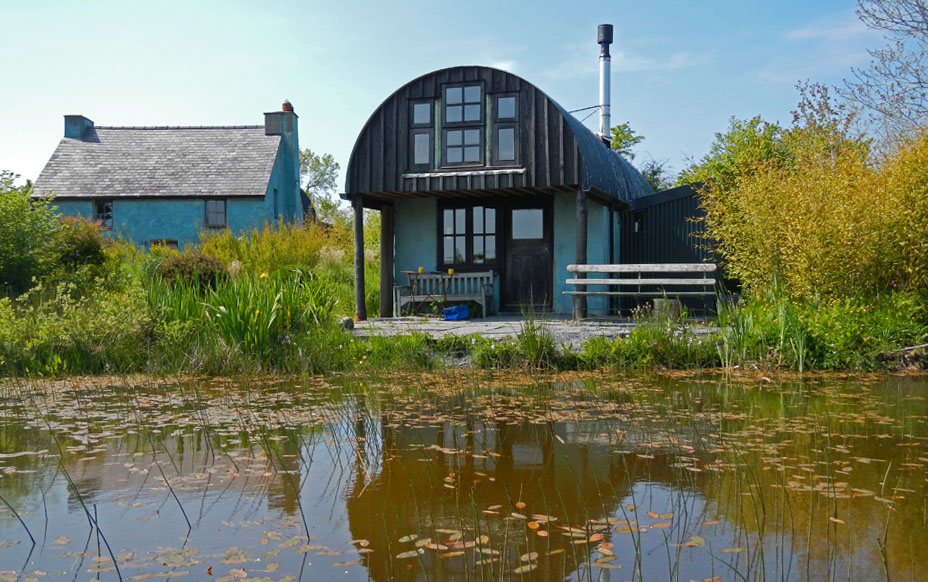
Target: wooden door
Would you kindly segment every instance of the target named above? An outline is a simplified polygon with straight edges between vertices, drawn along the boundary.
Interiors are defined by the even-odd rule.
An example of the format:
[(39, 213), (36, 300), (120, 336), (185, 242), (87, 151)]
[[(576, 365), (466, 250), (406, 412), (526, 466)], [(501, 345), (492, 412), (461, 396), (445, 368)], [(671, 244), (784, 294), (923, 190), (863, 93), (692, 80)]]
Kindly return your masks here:
[(553, 282), (553, 241), (551, 211), (550, 204), (535, 204), (523, 206), (510, 207), (505, 210), (505, 258), (502, 295), (503, 308), (508, 311), (520, 311), (529, 308), (539, 310), (550, 309), (552, 304)]

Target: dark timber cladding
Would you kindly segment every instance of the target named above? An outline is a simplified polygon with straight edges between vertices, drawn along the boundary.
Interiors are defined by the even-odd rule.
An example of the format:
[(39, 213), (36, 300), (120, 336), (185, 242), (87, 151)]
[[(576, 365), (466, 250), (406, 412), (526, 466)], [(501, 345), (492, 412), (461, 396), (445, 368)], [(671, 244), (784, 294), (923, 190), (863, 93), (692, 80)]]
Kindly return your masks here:
[[(348, 165), (345, 191), (349, 198), (361, 193), (366, 207), (379, 207), (385, 201), (419, 195), (457, 197), (479, 194), (538, 195), (543, 187), (549, 194), (555, 191), (572, 192), (584, 182), (580, 156), (576, 139), (562, 108), (531, 84), (507, 72), (486, 67), (471, 66), (445, 69), (422, 76), (397, 90), (371, 116), (357, 140)], [(479, 83), (488, 98), (500, 95), (517, 95), (516, 151), (520, 152), (518, 164), (496, 162), (490, 153), (484, 153), (485, 161), (478, 166), (451, 167), (437, 163), (435, 137), (441, 140), (442, 87), (459, 83)], [(432, 133), (430, 164), (423, 167), (413, 164), (413, 135), (417, 131), (410, 118), (412, 114), (410, 103), (431, 103), (432, 125), (426, 129)], [(485, 102), (484, 119), (491, 125), (496, 122)], [(487, 136), (483, 147), (488, 151), (491, 137)]]
[[(508, 72), (487, 67), (469, 66), (439, 70), (419, 77), (394, 92), (374, 112), (359, 133), (347, 167), (344, 197), (352, 202), (357, 223), (363, 221), (362, 207), (384, 210), (381, 253), (392, 253), (389, 238), (414, 236), (407, 232), (397, 234), (392, 217), (395, 203), (414, 198), (459, 199), (442, 205), (496, 200), (493, 204), (509, 208), (534, 207), (550, 214), (551, 198), (559, 192), (574, 195), (577, 201), (576, 263), (586, 262), (587, 204), (591, 199), (614, 210), (627, 208), (631, 201), (651, 193), (651, 189), (640, 173), (567, 111), (532, 84)], [(538, 279), (528, 283), (517, 277), (519, 260), (525, 259), (516, 240), (548, 240), (535, 250), (544, 249), (549, 266), (553, 264), (553, 229), (549, 226), (541, 237), (505, 237), (495, 251), (503, 253), (492, 267), (500, 275), (501, 297), (517, 297), (528, 289), (530, 297), (538, 285), (550, 302), (553, 268), (531, 269)], [(473, 241), (462, 235), (471, 227), (464, 227), (456, 236), (452, 264), (472, 268)], [(359, 318), (365, 318), (363, 254), (356, 252), (355, 260), (357, 313)], [(393, 270), (382, 262), (381, 288), (393, 288)], [(363, 230), (356, 223), (355, 248), (363, 248)], [(381, 293), (381, 313), (389, 313), (389, 293)], [(505, 236), (508, 223), (499, 222)], [(453, 266), (439, 258), (442, 267)]]

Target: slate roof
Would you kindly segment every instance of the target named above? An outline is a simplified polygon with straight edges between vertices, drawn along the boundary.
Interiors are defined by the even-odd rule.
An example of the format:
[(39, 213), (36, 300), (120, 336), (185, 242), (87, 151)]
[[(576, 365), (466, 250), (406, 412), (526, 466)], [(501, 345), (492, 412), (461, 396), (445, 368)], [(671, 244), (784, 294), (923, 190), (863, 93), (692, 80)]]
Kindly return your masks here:
[(161, 198), (214, 196), (235, 197), (265, 195), (281, 140), (281, 135), (265, 135), (265, 126), (195, 127), (89, 127), (80, 139), (63, 138), (35, 182), (35, 193), (40, 194), (51, 192), (58, 198), (137, 198), (150, 197)]

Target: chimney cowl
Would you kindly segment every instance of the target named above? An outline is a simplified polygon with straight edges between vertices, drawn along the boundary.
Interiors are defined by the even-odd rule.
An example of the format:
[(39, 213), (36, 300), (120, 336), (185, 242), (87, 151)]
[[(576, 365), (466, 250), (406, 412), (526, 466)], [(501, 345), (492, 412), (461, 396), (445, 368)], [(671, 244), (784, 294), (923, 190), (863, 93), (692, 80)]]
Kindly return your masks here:
[(282, 104), (282, 111), (287, 112), (293, 113), (294, 109), (290, 101), (288, 100), (284, 100)]

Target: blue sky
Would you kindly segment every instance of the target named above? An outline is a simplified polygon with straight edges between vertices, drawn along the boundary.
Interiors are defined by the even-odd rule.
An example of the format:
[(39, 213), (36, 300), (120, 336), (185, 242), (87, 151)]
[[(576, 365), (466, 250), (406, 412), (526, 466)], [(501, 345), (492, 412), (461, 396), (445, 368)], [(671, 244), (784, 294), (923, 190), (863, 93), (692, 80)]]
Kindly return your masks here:
[[(628, 121), (646, 140), (638, 147), (636, 163), (648, 157), (666, 161), (675, 172), (706, 153), (715, 132), (724, 130), (730, 117), (758, 116), (787, 123), (797, 100), (796, 82), (804, 79), (838, 85), (854, 66), (867, 65), (866, 49), (879, 47), (882, 38), (858, 22), (852, 0), (778, 1), (718, 0), (546, 2), (541, 0), (352, 2), (348, 0), (258, 3), (235, 0), (135, 1), (0, 0), (0, 71), (0, 167), (34, 180), (63, 134), (63, 114), (84, 114), (100, 125), (234, 125), (263, 123), (263, 112), (279, 109), (282, 99), (290, 99), (300, 117), (301, 146), (333, 154), (344, 169), (356, 137), (367, 118), (390, 93), (418, 75), (449, 66), (476, 64), (505, 68), (532, 82), (569, 110), (598, 104), (597, 24), (614, 24), (612, 113), (614, 123)], [(586, 123), (596, 128), (595, 114)]]

